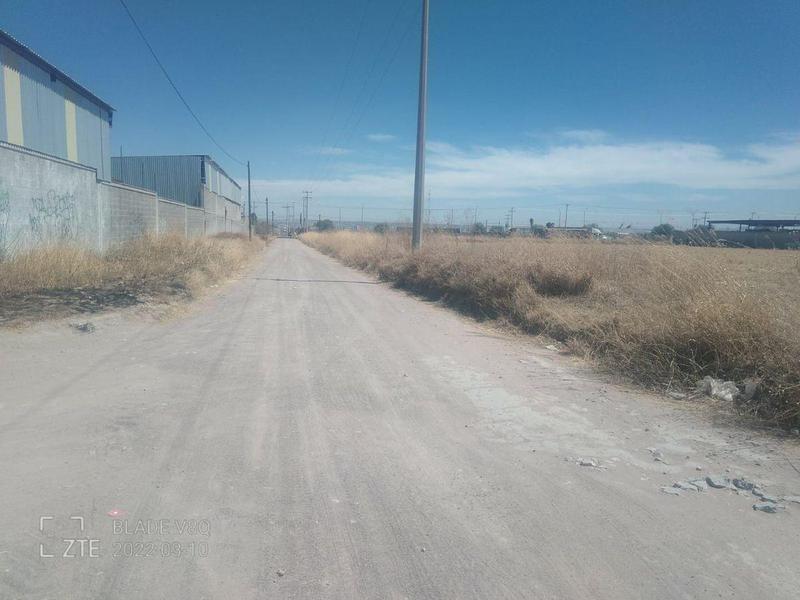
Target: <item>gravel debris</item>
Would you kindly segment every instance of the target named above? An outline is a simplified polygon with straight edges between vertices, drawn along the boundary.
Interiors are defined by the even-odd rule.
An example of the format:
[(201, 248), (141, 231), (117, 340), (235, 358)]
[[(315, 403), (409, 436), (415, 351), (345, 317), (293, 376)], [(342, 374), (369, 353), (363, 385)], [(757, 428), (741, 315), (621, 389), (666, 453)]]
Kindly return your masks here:
[(687, 481), (677, 481), (673, 483), (673, 488), (676, 488), (680, 490), (687, 491), (695, 492), (699, 491), (698, 487)]
[(724, 489), (733, 487), (729, 478), (725, 477), (717, 476), (707, 476), (706, 479), (707, 484), (711, 487), (718, 489)]
[(704, 479), (693, 479), (688, 481), (699, 490), (697, 491), (707, 491), (708, 487), (707, 481)]
[(770, 502), (760, 502), (753, 505), (753, 510), (774, 514), (785, 509), (785, 506), (779, 504), (775, 504)]

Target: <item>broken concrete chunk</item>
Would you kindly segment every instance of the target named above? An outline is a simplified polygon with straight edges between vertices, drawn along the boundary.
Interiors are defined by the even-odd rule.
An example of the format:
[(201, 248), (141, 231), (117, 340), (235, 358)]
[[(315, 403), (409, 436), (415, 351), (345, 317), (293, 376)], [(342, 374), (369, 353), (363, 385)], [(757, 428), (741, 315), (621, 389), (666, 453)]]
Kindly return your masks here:
[(663, 493), (670, 495), (676, 496), (680, 496), (681, 495), (681, 491), (680, 490), (673, 487), (669, 487), (663, 486), (660, 488)]
[(731, 484), (730, 479), (725, 477), (713, 476), (706, 477), (706, 481), (709, 486), (717, 489), (721, 489), (730, 488)]
[(742, 395), (742, 398), (747, 401), (751, 401), (758, 395), (760, 387), (760, 381), (756, 379), (745, 379), (743, 383), (744, 383), (744, 391)]
[(769, 513), (777, 513), (777, 512), (785, 509), (785, 506), (768, 502), (760, 502), (753, 505), (753, 510)]
[(582, 459), (582, 458), (578, 460), (578, 462), (579, 466), (588, 467), (598, 467), (599, 465), (598, 461), (594, 459)]
[(754, 483), (741, 478), (736, 478), (731, 481), (735, 487), (741, 490), (750, 491), (754, 489), (755, 485)]
[(689, 482), (690, 483), (698, 489), (698, 491), (705, 491), (708, 489), (708, 485), (705, 479), (694, 479)]
[(800, 496), (786, 496), (782, 498), (783, 501), (788, 502), (800, 504)]
[(695, 492), (700, 490), (696, 486), (689, 482), (685, 481), (678, 481), (673, 483), (673, 487), (685, 491), (690, 491)]
[(717, 399), (731, 402), (738, 399), (741, 393), (734, 382), (730, 381), (724, 381), (708, 376), (705, 377), (697, 383), (697, 391)]

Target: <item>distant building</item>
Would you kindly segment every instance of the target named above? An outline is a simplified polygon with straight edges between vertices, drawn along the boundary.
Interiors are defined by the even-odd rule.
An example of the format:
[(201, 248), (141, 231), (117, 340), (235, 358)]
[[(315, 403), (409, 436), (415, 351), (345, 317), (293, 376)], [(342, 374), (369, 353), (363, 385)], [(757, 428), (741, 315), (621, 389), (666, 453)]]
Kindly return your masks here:
[(110, 132), (114, 109), (64, 73), (8, 34), (0, 30), (0, 141), (23, 147), (94, 168), (99, 180), (110, 180)]
[[(215, 202), (224, 201), (226, 211), (241, 210), (241, 187), (208, 155), (178, 155), (176, 156), (134, 156), (112, 157), (111, 162), (112, 179), (117, 182), (153, 191), (161, 198), (190, 206), (213, 209)], [(234, 203), (237, 209), (226, 204)]]

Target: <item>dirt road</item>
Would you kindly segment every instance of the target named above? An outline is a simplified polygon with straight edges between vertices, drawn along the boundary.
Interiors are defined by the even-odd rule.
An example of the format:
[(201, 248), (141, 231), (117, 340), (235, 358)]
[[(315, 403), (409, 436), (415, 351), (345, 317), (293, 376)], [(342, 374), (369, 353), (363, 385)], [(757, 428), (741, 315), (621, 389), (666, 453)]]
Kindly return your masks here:
[(713, 474), (756, 481), (771, 495), (800, 495), (798, 443), (727, 426), (700, 409), (608, 383), (571, 358), (543, 347), (537, 340), (502, 333), (378, 283), (292, 240), (275, 240), (258, 266), (166, 322), (122, 312), (93, 319), (96, 331), (81, 334), (62, 322), (0, 333), (0, 470), (0, 598), (230, 599), (271, 598), (797, 598), (800, 593), (800, 503), (774, 515), (753, 511), (753, 494), (724, 489), (666, 494), (660, 487)]

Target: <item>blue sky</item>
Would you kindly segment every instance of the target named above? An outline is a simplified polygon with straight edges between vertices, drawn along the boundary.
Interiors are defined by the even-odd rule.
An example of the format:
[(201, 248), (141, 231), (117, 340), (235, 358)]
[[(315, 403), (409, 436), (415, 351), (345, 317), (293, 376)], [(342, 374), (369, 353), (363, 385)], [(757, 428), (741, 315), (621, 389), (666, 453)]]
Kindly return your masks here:
[[(516, 222), (557, 220), (560, 207), (569, 202), (570, 225), (586, 219), (612, 227), (624, 223), (642, 227), (664, 220), (683, 226), (707, 210), (714, 218), (795, 216), (800, 206), (800, 1), (685, 1), (649, 2), (431, 0), (431, 32), (428, 184), (433, 219), (477, 217), (495, 224), (514, 206)], [(256, 209), (268, 193), (274, 206), (300, 201), (302, 189), (313, 189), (312, 213), (335, 217), (344, 205), (344, 219), (359, 219), (364, 204), (367, 220), (411, 218), (420, 4), (417, 0), (260, 1), (248, 2), (128, 0), (129, 6), (182, 92), (213, 134), (235, 156), (252, 162)], [(112, 135), (115, 152), (130, 154), (210, 153), (239, 180), (246, 171), (221, 153), (196, 126), (172, 92), (116, 0), (4, 0), (0, 26), (117, 108)]]

